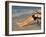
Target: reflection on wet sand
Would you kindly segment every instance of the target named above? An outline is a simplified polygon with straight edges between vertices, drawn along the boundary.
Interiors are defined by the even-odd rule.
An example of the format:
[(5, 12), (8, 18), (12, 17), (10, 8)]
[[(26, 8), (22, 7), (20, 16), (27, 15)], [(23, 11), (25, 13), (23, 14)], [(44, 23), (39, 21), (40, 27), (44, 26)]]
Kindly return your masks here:
[(19, 25), (21, 27), (27, 26), (29, 23), (33, 21), (33, 19), (31, 15), (30, 17), (26, 17), (28, 18), (20, 22), (16, 22), (18, 26)]

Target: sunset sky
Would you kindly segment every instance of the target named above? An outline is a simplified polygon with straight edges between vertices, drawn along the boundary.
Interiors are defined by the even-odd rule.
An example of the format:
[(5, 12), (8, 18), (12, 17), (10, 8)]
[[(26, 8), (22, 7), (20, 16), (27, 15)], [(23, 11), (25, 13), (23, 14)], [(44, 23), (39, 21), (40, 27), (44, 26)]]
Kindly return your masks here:
[(30, 14), (34, 11), (33, 10), (41, 9), (41, 7), (34, 7), (22, 6), (12, 6), (12, 15), (15, 16), (19, 16), (25, 14)]

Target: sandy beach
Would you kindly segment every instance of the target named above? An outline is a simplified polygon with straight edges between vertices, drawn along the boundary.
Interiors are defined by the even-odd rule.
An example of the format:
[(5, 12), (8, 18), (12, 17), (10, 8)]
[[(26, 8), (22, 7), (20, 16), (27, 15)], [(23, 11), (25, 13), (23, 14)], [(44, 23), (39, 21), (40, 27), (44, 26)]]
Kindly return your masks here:
[[(17, 18), (15, 17), (12, 18), (12, 30), (15, 31), (27, 30), (37, 30), (41, 29), (41, 26), (37, 24), (28, 25), (27, 27), (23, 28), (19, 27), (16, 23), (16, 19), (24, 19), (25, 17), (25, 15), (22, 16), (24, 17), (21, 16)], [(27, 15), (26, 14), (26, 16), (27, 16)]]

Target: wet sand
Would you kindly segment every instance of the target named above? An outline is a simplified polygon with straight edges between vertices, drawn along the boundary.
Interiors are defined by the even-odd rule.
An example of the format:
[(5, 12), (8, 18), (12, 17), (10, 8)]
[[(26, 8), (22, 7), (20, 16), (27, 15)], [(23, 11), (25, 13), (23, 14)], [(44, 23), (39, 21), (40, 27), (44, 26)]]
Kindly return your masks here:
[(28, 25), (28, 26), (24, 28), (20, 28), (16, 23), (16, 19), (21, 19), (19, 18), (24, 19), (26, 17), (24, 15), (17, 18), (15, 17), (12, 17), (12, 31), (18, 31), (29, 30), (40, 30), (41, 28), (41, 26), (37, 24)]

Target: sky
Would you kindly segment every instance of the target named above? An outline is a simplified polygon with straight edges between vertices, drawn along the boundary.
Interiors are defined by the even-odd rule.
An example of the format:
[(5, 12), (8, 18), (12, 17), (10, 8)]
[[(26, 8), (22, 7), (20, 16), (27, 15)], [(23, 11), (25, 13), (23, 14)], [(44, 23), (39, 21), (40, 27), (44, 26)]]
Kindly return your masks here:
[(41, 7), (34, 7), (22, 6), (12, 6), (12, 15), (15, 16), (20, 16), (24, 14), (30, 14), (34, 11), (33, 10), (41, 9)]

